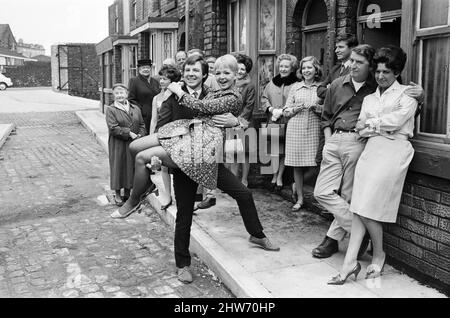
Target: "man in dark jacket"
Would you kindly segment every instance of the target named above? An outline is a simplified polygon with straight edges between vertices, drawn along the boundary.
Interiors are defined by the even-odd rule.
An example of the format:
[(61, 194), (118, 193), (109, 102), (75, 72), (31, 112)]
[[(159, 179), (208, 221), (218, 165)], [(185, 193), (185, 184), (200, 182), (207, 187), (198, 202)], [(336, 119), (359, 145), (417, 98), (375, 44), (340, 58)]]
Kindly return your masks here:
[[(191, 263), (191, 257), (189, 252), (190, 238), (190, 233), (194, 208), (195, 196), (198, 185), (179, 169), (174, 169), (173, 178), (177, 209), (174, 244), (175, 248), (175, 258), (177, 269), (178, 280), (184, 283), (191, 283), (193, 279), (189, 267)], [(219, 163), (218, 172), (217, 187), (232, 197), (237, 201), (244, 224), (250, 235), (250, 242), (266, 250), (273, 251), (280, 251), (279, 247), (273, 244), (265, 235), (259, 219), (251, 191), (246, 188), (235, 175), (225, 168), (224, 163)], [(184, 65), (184, 73), (185, 91), (195, 98), (201, 99), (207, 95), (207, 89), (204, 85), (208, 72), (208, 64), (199, 56), (192, 56), (187, 59)], [(157, 129), (170, 122), (180, 119), (191, 119), (197, 116), (196, 112), (184, 106), (180, 106), (176, 97), (172, 95), (162, 104), (158, 118)], [(216, 116), (213, 120), (217, 125), (227, 127), (239, 125), (238, 119), (231, 114)]]
[(134, 104), (140, 107), (141, 111), (146, 126), (147, 134), (149, 131), (152, 113), (152, 107), (153, 99), (160, 91), (160, 86), (158, 81), (150, 76), (151, 72), (152, 61), (148, 59), (138, 60), (138, 71), (139, 75), (137, 77), (130, 79), (128, 87), (129, 87), (129, 95), (128, 99), (130, 103)]

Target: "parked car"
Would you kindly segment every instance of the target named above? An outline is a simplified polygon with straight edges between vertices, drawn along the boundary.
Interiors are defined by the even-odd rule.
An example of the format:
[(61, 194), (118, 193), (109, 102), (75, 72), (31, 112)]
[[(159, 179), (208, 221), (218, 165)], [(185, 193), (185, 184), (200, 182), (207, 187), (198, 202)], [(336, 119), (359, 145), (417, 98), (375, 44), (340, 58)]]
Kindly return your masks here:
[(13, 84), (12, 80), (9, 78), (0, 73), (0, 90), (4, 90), (8, 87), (12, 86)]

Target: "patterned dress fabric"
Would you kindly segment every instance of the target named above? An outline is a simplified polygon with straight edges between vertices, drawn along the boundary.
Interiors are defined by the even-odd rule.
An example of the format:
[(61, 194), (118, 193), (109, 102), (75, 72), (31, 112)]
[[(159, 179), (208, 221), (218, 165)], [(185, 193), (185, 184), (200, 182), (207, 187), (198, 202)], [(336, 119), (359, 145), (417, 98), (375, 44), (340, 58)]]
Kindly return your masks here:
[(286, 153), (285, 166), (304, 167), (316, 166), (316, 156), (319, 144), (320, 130), (320, 114), (310, 108), (313, 106), (317, 107), (318, 100), (317, 93), (317, 88), (319, 83), (315, 82), (309, 86), (302, 81), (293, 85), (286, 103), (286, 107), (293, 107), (299, 109), (298, 113), (288, 121), (286, 132)]
[(213, 115), (222, 114), (230, 112), (237, 117), (242, 108), (242, 98), (239, 92), (235, 88), (223, 91), (215, 91), (211, 92), (202, 100), (198, 100), (187, 94), (185, 94), (179, 101), (180, 105), (199, 111), (199, 116), (193, 119), (183, 119), (172, 122), (165, 125), (158, 130), (158, 137), (161, 145), (180, 169), (194, 181), (208, 189), (215, 189), (217, 186), (218, 157), (222, 155), (223, 144), (225, 130), (215, 126), (211, 118)]

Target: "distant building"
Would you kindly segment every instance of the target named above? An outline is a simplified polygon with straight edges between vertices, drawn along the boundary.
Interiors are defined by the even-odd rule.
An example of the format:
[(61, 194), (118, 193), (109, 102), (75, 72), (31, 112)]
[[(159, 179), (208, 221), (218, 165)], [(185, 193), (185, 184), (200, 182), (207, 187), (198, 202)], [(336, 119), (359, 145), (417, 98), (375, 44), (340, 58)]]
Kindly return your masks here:
[(24, 43), (22, 39), (19, 39), (18, 43), (17, 44), (17, 52), (27, 57), (31, 58), (40, 55), (45, 55), (45, 49), (42, 45), (38, 44), (32, 44)]
[(17, 43), (9, 25), (10, 24), (0, 24), (0, 46), (1, 48), (5, 48), (11, 51), (16, 51), (17, 47)]
[(25, 61), (37, 61), (34, 59), (32, 59), (21, 54), (17, 51), (18, 44), (17, 43), (9, 25), (10, 24), (0, 24), (0, 72), (3, 72), (6, 66), (14, 66), (23, 65)]

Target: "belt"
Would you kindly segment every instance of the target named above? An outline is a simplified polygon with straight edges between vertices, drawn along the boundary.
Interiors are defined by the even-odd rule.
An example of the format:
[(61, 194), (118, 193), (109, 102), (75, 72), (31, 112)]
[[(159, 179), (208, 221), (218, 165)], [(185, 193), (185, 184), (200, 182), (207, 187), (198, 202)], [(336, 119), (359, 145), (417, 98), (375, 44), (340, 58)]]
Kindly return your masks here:
[(349, 130), (340, 129), (336, 129), (335, 128), (334, 133), (340, 133), (338, 134), (347, 133), (356, 133), (356, 130), (355, 129)]

